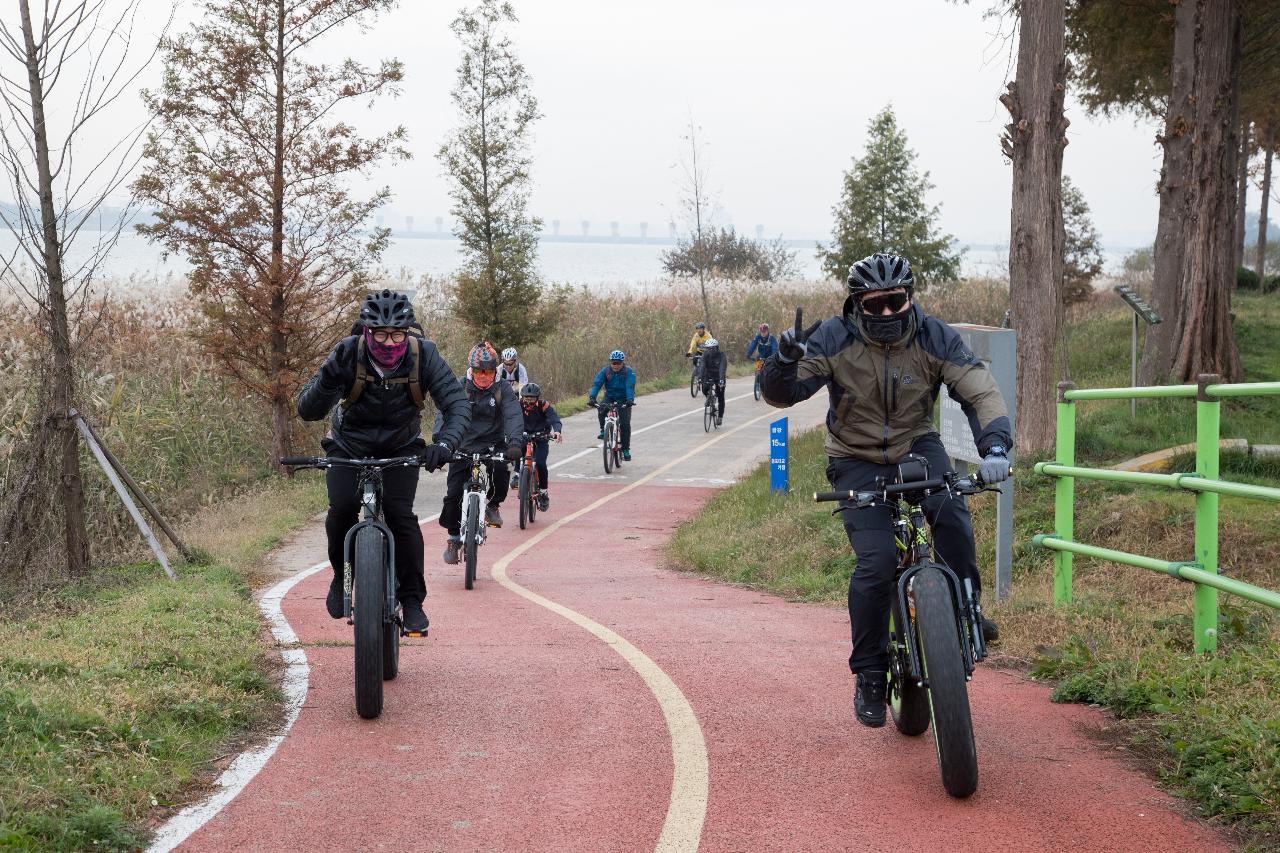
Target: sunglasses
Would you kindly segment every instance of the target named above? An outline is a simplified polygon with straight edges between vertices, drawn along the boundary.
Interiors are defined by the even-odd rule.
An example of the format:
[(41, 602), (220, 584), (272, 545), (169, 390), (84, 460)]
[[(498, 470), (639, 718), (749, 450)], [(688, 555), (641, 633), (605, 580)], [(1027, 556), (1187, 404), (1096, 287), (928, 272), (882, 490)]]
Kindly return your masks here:
[(615, 367), (619, 367), (624, 363), (621, 361), (611, 361), (610, 364)]
[(859, 305), (863, 312), (872, 315), (882, 315), (886, 308), (892, 313), (897, 313), (905, 307), (909, 300), (909, 295), (905, 292), (876, 295), (868, 295), (860, 300)]
[(398, 344), (404, 341), (407, 334), (403, 331), (388, 331), (380, 330), (372, 332), (372, 339), (379, 343), (387, 343), (388, 341)]

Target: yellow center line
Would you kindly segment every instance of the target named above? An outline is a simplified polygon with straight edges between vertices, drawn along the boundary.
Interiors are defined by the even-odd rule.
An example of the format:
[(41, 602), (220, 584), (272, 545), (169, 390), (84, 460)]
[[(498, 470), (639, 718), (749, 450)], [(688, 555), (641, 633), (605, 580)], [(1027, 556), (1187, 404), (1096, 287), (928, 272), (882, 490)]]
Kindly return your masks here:
[(722, 440), (775, 414), (769, 412), (712, 438), (628, 485), (597, 500), (548, 526), (499, 559), (491, 569), (491, 576), (507, 589), (565, 618), (589, 632), (613, 649), (638, 673), (657, 700), (666, 722), (672, 746), (673, 776), (668, 811), (655, 850), (661, 853), (697, 850), (706, 813), (709, 781), (709, 767), (704, 738), (692, 706), (676, 684), (651, 658), (623, 637), (590, 618), (521, 586), (507, 575), (507, 569), (514, 560), (566, 525), (645, 484)]

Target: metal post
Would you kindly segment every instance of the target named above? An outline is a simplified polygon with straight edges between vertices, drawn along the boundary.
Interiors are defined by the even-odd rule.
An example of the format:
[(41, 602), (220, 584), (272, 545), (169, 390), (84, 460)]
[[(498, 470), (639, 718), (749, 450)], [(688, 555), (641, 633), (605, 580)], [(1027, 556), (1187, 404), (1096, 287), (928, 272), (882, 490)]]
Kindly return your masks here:
[[(1074, 389), (1074, 382), (1059, 382), (1058, 388), (1056, 454), (1056, 463), (1073, 467), (1075, 463), (1075, 403), (1065, 397), (1067, 391)], [(1074, 477), (1059, 477), (1055, 485), (1055, 537), (1073, 542), (1074, 532), (1073, 508), (1074, 502)], [(1055, 558), (1054, 579), (1054, 605), (1063, 608), (1072, 602), (1072, 554), (1067, 551), (1058, 551)]]
[[(1220, 402), (1207, 395), (1206, 386), (1220, 382), (1220, 377), (1211, 373), (1198, 376), (1196, 448), (1196, 473), (1205, 478), (1217, 479), (1219, 475)], [(1219, 497), (1214, 492), (1198, 492), (1196, 498), (1195, 541), (1195, 558), (1201, 569), (1213, 575), (1218, 575)], [(1216, 651), (1217, 629), (1217, 589), (1201, 584), (1195, 584), (1194, 628), (1195, 632), (1194, 644), (1196, 653)]]
[[(1138, 343), (1139, 320), (1138, 316), (1135, 312), (1132, 316), (1131, 357), (1131, 387), (1137, 387)], [(1136, 419), (1136, 409), (1137, 397), (1130, 398), (1131, 406), (1131, 418)]]

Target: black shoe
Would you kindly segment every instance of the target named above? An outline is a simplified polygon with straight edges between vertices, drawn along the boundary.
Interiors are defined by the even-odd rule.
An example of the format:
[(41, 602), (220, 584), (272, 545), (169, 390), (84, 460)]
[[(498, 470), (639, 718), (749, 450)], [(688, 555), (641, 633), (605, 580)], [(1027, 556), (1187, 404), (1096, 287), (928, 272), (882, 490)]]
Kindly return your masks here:
[(459, 563), (459, 552), (461, 545), (460, 539), (451, 538), (447, 541), (445, 550), (443, 553), (443, 559), (446, 564), (454, 565)]
[(406, 632), (425, 634), (428, 629), (429, 621), (422, 608), (421, 604), (415, 601), (405, 601), (403, 605), (403, 627)]
[(997, 624), (984, 616), (981, 619), (981, 627), (984, 640), (988, 645), (999, 640), (999, 630)]
[(485, 517), (486, 523), (490, 526), (497, 528), (501, 528), (503, 523), (498, 506), (492, 505), (486, 507)]
[(549, 508), (549, 493), (545, 490), (543, 490), (538, 493), (537, 502), (538, 510), (541, 512), (547, 512)]
[(326, 608), (329, 615), (335, 619), (339, 619), (343, 617), (343, 597), (344, 591), (341, 577), (335, 575), (332, 580), (326, 598)]
[(887, 672), (865, 671), (856, 674), (855, 712), (858, 722), (869, 727), (884, 727), (886, 720), (886, 696)]

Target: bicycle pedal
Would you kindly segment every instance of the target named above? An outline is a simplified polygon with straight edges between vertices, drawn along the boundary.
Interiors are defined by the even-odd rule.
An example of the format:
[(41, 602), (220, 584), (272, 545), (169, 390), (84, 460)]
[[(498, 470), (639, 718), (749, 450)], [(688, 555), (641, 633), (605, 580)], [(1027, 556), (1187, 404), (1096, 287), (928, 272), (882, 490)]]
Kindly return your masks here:
[(403, 631), (402, 633), (405, 638), (427, 638), (430, 629), (422, 631)]

